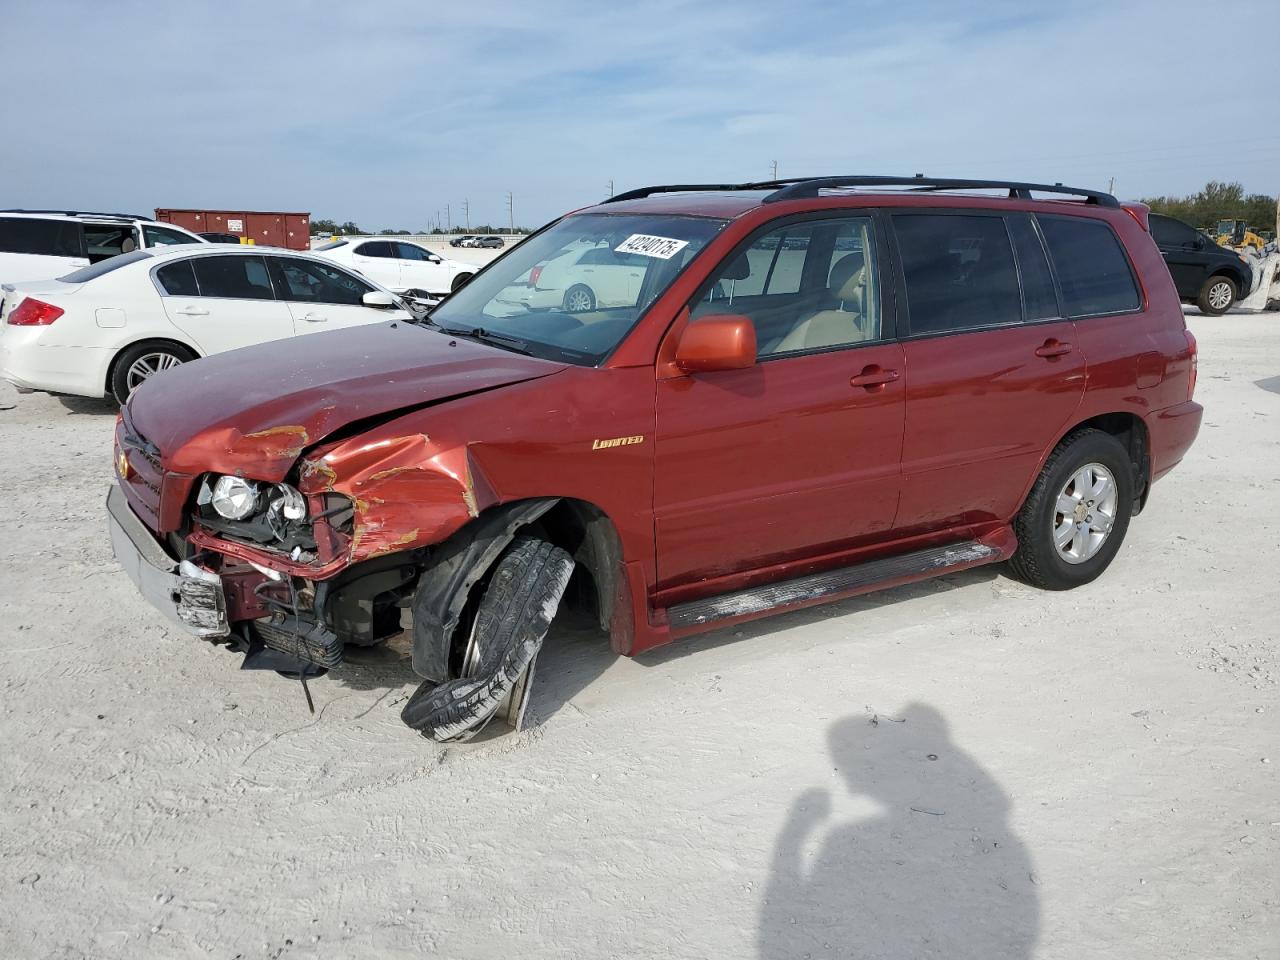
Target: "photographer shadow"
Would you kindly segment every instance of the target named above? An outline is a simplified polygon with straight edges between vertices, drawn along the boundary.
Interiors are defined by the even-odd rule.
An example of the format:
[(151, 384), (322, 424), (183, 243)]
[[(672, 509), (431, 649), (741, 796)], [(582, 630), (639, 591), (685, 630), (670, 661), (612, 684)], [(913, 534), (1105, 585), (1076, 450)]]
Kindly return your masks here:
[[(760, 953), (763, 958), (850, 958), (883, 960), (934, 957), (950, 960), (1014, 960), (1031, 957), (1039, 929), (1039, 905), (1030, 855), (1009, 826), (1010, 801), (990, 774), (951, 740), (944, 717), (928, 705), (913, 704), (899, 717), (851, 717), (836, 722), (827, 734), (833, 762), (849, 792), (836, 797), (819, 788), (798, 795), (776, 844), (760, 927)], [(833, 808), (857, 806), (853, 817), (832, 816)]]

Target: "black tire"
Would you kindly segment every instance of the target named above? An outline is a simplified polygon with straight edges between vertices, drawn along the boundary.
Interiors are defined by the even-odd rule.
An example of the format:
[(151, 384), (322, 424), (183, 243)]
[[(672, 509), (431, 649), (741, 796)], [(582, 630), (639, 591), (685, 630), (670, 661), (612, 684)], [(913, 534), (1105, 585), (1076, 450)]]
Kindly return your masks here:
[(134, 365), (147, 358), (156, 358), (151, 365), (163, 368), (174, 366), (197, 359), (196, 354), (187, 348), (176, 343), (152, 341), (135, 344), (122, 350), (113, 362), (108, 379), (109, 390), (118, 403), (123, 406), (131, 393), (141, 382), (133, 372)]
[(455, 276), (451, 283), (451, 292), (455, 292), (471, 280), (474, 275), (473, 273), (464, 273)]
[(592, 289), (584, 284), (575, 284), (566, 291), (563, 302), (563, 310), (568, 313), (590, 312), (596, 308), (596, 299)]
[[(1008, 565), (1011, 572), (1026, 583), (1046, 590), (1066, 590), (1086, 584), (1097, 578), (1113, 560), (1123, 541), (1133, 511), (1134, 497), (1133, 465), (1125, 447), (1111, 435), (1095, 429), (1083, 429), (1065, 438), (1051, 454), (1013, 524), (1019, 547)], [(1054, 531), (1059, 519), (1058, 497), (1077, 472), (1088, 465), (1097, 463), (1108, 469), (1115, 481), (1117, 501), (1111, 528), (1095, 554), (1082, 562), (1072, 563), (1062, 557), (1054, 542)]]
[(1221, 275), (1216, 275), (1210, 277), (1206, 280), (1196, 301), (1198, 306), (1202, 313), (1212, 316), (1219, 316), (1226, 313), (1235, 303), (1238, 293), (1235, 282), (1228, 277)]
[(521, 537), (497, 560), (477, 608), (473, 628), (478, 648), (478, 662), (472, 675), (437, 685), (429, 681), (421, 685), (402, 710), (401, 718), (406, 725), (441, 743), (468, 739), (482, 729), (532, 664), (541, 646), (573, 570), (574, 562), (570, 554), (546, 541)]

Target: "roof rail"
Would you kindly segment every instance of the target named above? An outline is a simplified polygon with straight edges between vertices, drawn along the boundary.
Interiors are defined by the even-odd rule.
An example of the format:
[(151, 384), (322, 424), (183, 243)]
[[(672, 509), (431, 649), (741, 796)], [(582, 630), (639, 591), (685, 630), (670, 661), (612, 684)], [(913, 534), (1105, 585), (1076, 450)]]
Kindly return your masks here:
[(1010, 198), (1031, 199), (1031, 192), (1051, 193), (1084, 198), (1086, 203), (1117, 208), (1120, 204), (1113, 195), (1092, 189), (1068, 187), (1059, 182), (1051, 185), (1016, 181), (937, 178), (917, 174), (911, 177), (863, 175), (797, 178), (730, 184), (680, 184), (651, 186), (628, 191), (611, 197), (601, 202), (608, 203), (643, 198), (657, 193), (723, 191), (772, 190), (762, 201), (767, 203), (785, 200), (818, 197), (820, 190), (847, 187), (901, 187), (918, 191), (936, 191), (960, 189), (1007, 189)]
[(96, 217), (125, 220), (140, 220), (149, 221), (153, 218), (141, 215), (125, 213), (111, 213), (92, 211), (14, 208), (0, 210), (0, 213), (51, 214), (70, 216)]

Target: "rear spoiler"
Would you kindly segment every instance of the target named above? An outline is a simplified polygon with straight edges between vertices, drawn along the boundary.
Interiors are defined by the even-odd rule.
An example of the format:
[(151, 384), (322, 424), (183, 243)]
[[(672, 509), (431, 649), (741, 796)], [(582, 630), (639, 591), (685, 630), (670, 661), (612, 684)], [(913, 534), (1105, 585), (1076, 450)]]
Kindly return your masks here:
[(1150, 207), (1144, 203), (1132, 201), (1121, 202), (1121, 206), (1146, 232), (1151, 233), (1149, 217), (1150, 215)]

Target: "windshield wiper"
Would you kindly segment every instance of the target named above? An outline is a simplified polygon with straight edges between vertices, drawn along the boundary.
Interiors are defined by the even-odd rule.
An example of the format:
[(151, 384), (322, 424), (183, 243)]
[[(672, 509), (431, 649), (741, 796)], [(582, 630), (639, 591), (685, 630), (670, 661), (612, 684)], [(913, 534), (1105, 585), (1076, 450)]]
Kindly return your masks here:
[(528, 349), (527, 342), (518, 338), (507, 335), (486, 330), (478, 326), (469, 329), (446, 327), (436, 324), (439, 330), (445, 334), (474, 340), (524, 355), (533, 356), (532, 352)]

